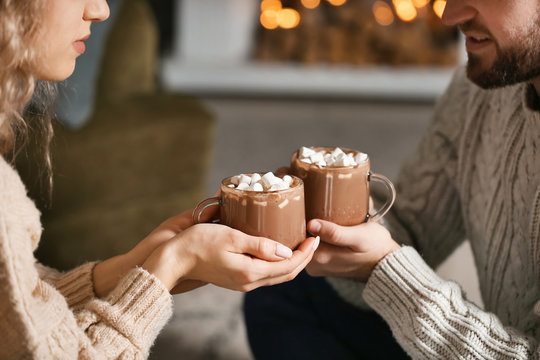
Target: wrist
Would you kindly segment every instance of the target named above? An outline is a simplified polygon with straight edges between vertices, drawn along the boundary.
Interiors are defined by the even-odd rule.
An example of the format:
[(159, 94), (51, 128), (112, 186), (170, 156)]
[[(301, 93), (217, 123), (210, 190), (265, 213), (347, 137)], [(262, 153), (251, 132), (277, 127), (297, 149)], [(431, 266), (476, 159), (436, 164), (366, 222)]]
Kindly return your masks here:
[(165, 285), (167, 289), (171, 290), (178, 282), (184, 279), (187, 274), (187, 270), (178, 257), (178, 252), (173, 243), (167, 243), (155, 249), (152, 253), (144, 262), (141, 266), (143, 268), (160, 280)]
[(93, 281), (94, 291), (97, 297), (105, 297), (109, 292), (115, 288), (118, 282), (128, 271), (134, 267), (133, 260), (128, 253), (116, 256), (103, 261), (96, 265), (93, 270)]

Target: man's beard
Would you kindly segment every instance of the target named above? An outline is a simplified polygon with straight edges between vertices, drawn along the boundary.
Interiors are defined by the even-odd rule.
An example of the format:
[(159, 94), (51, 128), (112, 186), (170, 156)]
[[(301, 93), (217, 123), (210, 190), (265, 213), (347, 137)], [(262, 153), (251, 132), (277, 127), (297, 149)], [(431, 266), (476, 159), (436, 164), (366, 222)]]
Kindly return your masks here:
[(467, 75), (469, 79), (479, 86), (485, 89), (497, 88), (516, 84), (521, 82), (525, 82), (540, 76), (540, 32), (536, 26), (528, 32), (526, 36), (521, 37), (524, 41), (507, 48), (502, 49), (496, 41), (492, 38), (496, 46), (497, 57), (493, 64), (488, 68), (483, 68), (482, 61), (479, 56), (471, 53), (468, 54)]

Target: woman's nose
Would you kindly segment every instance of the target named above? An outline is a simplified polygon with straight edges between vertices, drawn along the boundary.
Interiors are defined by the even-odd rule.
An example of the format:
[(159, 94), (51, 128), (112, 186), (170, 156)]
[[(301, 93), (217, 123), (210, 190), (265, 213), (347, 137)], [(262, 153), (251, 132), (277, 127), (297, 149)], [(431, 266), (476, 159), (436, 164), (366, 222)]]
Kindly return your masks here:
[(106, 0), (88, 0), (85, 9), (84, 16), (84, 20), (92, 21), (93, 22), (97, 22), (106, 20), (109, 16), (110, 12), (109, 7)]

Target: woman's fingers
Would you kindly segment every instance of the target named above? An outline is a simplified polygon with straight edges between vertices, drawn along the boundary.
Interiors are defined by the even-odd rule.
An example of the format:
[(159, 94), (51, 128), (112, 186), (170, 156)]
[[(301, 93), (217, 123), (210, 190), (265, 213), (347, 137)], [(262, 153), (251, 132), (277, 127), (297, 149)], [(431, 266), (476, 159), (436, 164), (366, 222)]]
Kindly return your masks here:
[(304, 240), (290, 258), (279, 261), (270, 262), (260, 258), (249, 257), (238, 254), (239, 258), (235, 259), (240, 269), (244, 269), (250, 273), (246, 275), (246, 280), (238, 290), (248, 291), (261, 286), (277, 284), (286, 281), (291, 280), (308, 264), (312, 257), (314, 252), (319, 244), (319, 238), (315, 238), (311, 237)]
[(258, 280), (246, 284), (241, 290), (244, 291), (249, 291), (262, 286), (268, 286), (277, 284), (292, 280), (308, 265), (311, 260), (313, 255), (319, 244), (319, 238), (307, 238), (294, 253), (291, 258), (277, 263), (268, 264), (256, 259), (253, 260), (253, 264), (254, 270), (260, 267), (262, 270), (262, 274), (267, 274)]
[(245, 236), (237, 237), (234, 241), (234, 248), (232, 252), (249, 254), (257, 258), (269, 261), (276, 261), (290, 258), (293, 254), (292, 250), (279, 242), (262, 237), (256, 237), (247, 235)]

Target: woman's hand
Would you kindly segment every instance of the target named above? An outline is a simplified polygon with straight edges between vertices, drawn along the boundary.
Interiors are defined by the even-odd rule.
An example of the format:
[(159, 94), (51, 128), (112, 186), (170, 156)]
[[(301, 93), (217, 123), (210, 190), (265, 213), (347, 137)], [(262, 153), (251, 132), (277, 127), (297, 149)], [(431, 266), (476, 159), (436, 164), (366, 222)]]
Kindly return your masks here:
[(369, 222), (354, 226), (346, 227), (322, 220), (314, 219), (309, 222), (307, 228), (311, 234), (320, 236), (321, 243), (311, 262), (306, 269), (311, 276), (329, 276), (354, 278), (361, 281), (367, 281), (375, 265), (388, 254), (400, 247), (392, 238), (388, 230), (376, 222)]
[[(115, 287), (119, 279), (136, 266), (141, 266), (154, 251), (156, 249), (183, 231), (193, 225), (192, 215), (193, 209), (189, 209), (176, 216), (170, 218), (165, 221), (155, 229), (132, 249), (128, 253), (113, 257), (97, 264), (93, 272), (95, 294), (99, 297), (103, 297)], [(176, 293), (191, 290), (206, 284), (198, 281), (188, 281), (177, 286)], [(217, 207), (207, 209), (201, 217), (201, 221), (210, 221), (217, 213)]]
[(161, 280), (173, 293), (187, 281), (207, 282), (229, 289), (243, 291), (249, 291), (258, 287), (279, 283), (293, 279), (310, 261), (318, 244), (318, 239), (308, 238), (293, 252), (282, 244), (266, 238), (251, 236), (223, 225), (213, 224), (197, 224), (180, 233), (172, 239), (156, 249), (142, 266)]

